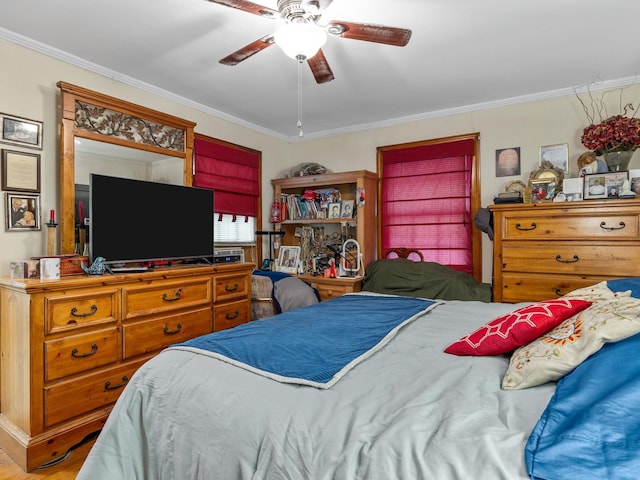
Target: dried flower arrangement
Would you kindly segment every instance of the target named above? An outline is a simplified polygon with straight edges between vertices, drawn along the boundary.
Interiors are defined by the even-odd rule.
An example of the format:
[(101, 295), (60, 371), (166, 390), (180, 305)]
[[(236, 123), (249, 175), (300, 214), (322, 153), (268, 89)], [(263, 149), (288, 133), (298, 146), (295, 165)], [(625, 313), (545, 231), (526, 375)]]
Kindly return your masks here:
[[(611, 152), (626, 151), (633, 151), (640, 147), (640, 119), (635, 116), (638, 112), (638, 108), (631, 103), (623, 104), (622, 99), (623, 88), (612, 91), (606, 91), (597, 99), (589, 89), (587, 93), (589, 98), (589, 108), (576, 92), (576, 95), (587, 116), (590, 125), (584, 128), (581, 138), (581, 142), (587, 149), (592, 150), (598, 155)], [(617, 93), (619, 96), (620, 114), (609, 116), (605, 102), (605, 96), (609, 93)], [(595, 123), (597, 118), (600, 123)]]

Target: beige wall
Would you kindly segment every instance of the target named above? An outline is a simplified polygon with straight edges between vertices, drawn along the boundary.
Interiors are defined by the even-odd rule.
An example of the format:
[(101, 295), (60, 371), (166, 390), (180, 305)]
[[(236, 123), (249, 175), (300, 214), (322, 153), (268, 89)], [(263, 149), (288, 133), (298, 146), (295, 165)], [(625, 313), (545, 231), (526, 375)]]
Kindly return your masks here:
[[(474, 132), (480, 132), (480, 150), (482, 205), (486, 207), (509, 180), (520, 179), (525, 181), (538, 164), (540, 146), (567, 143), (569, 147), (570, 176), (577, 176), (576, 158), (585, 150), (578, 139), (587, 121), (583, 109), (572, 94), (419, 121), (359, 132), (288, 143), (168, 99), (112, 80), (4, 41), (0, 41), (0, 55), (3, 65), (11, 65), (0, 78), (0, 112), (44, 121), (44, 147), (42, 151), (42, 181), (41, 205), (43, 213), (58, 206), (58, 165), (57, 104), (59, 97), (56, 82), (62, 80), (162, 111), (196, 122), (197, 132), (262, 151), (263, 157), (263, 214), (266, 219), (272, 199), (270, 181), (278, 172), (302, 162), (317, 162), (334, 171), (365, 169), (376, 171), (376, 147)], [(7, 232), (0, 228), (0, 276), (9, 275), (9, 260), (44, 254), (46, 248), (46, 228), (41, 232)], [(495, 178), (495, 149), (521, 146), (522, 176)], [(491, 242), (483, 234), (483, 277), (486, 282), (491, 280)], [(640, 85), (635, 85), (625, 90), (625, 99), (636, 104), (640, 97)], [(629, 168), (640, 168), (640, 154), (636, 153)], [(2, 220), (4, 226), (6, 211), (3, 199)]]

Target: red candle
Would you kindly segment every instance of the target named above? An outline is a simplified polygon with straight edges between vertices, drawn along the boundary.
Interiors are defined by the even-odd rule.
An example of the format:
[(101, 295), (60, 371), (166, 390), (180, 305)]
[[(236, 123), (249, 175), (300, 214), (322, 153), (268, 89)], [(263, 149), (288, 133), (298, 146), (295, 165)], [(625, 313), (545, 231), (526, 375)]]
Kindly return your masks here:
[(52, 209), (50, 211), (50, 223), (55, 223), (55, 211), (56, 210)]
[(84, 223), (84, 207), (83, 202), (81, 199), (79, 202), (79, 222), (82, 226)]

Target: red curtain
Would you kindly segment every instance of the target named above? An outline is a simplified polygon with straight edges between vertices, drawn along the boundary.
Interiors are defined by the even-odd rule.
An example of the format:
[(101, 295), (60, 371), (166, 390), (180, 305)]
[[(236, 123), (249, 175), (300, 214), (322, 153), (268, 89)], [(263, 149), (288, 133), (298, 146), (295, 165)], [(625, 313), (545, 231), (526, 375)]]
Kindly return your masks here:
[(194, 158), (195, 168), (193, 180), (194, 186), (215, 190), (214, 199), (214, 209), (216, 213), (258, 217), (258, 198), (260, 194), (260, 152), (255, 151), (224, 143), (219, 143), (198, 138), (194, 139)]
[(421, 250), (426, 261), (437, 262), (471, 274), (473, 268), (471, 236), (472, 232), (470, 196), (474, 141), (469, 139), (451, 142), (387, 150), (382, 155), (381, 221), (382, 250), (404, 247)]

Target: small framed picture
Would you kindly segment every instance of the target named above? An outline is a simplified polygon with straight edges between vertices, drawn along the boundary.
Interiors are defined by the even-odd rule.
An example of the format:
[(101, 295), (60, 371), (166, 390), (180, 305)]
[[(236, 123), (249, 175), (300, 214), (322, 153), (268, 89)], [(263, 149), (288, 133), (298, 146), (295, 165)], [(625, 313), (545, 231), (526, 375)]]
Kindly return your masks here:
[(35, 195), (12, 193), (6, 193), (6, 231), (22, 231), (41, 230), (40, 219), (40, 195)]
[(38, 154), (2, 149), (1, 162), (1, 169), (2, 175), (1, 186), (2, 190), (7, 190), (40, 193), (40, 155)]
[(542, 146), (540, 148), (540, 166), (546, 161), (550, 162), (554, 167), (568, 173), (569, 169), (568, 160), (568, 144), (561, 144)]
[(552, 202), (556, 194), (556, 182), (552, 179), (545, 178), (547, 179), (530, 179), (531, 197), (531, 203), (548, 202)]
[(500, 177), (520, 175), (521, 171), (520, 162), (520, 147), (511, 147), (509, 148), (499, 149), (495, 151), (496, 159), (496, 177)]
[(300, 246), (282, 246), (280, 247), (276, 266), (276, 270), (280, 272), (292, 274), (298, 273), (298, 267), (300, 259)]
[(620, 172), (612, 172), (589, 174), (584, 175), (584, 200), (593, 199), (618, 198), (624, 183), (628, 178), (628, 171), (622, 171)]
[(341, 208), (341, 203), (330, 203), (329, 205), (328, 218), (331, 219), (335, 219), (340, 218)]
[(353, 218), (354, 206), (354, 200), (343, 200), (342, 203), (340, 217), (343, 218)]
[(1, 129), (0, 142), (38, 149), (42, 149), (43, 129), (43, 123), (38, 121), (28, 119), (1, 113), (0, 118)]
[(637, 195), (640, 195), (640, 177), (633, 177), (630, 182), (631, 190), (631, 191)]

